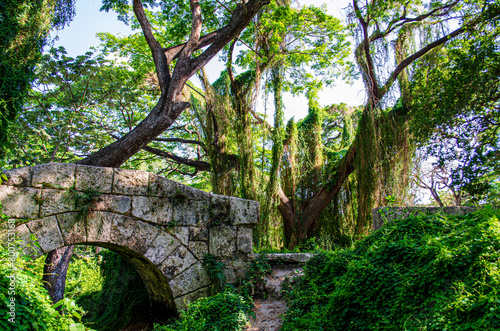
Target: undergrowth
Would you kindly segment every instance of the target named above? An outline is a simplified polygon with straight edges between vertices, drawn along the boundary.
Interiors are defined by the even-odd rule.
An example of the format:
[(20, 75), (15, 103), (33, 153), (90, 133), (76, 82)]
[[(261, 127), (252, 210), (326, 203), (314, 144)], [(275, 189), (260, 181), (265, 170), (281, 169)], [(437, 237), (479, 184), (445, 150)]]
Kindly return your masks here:
[(253, 306), (251, 299), (246, 298), (234, 292), (231, 288), (227, 287), (224, 291), (214, 296), (199, 299), (191, 303), (186, 311), (180, 311), (180, 317), (176, 322), (162, 326), (155, 325), (154, 331), (241, 331), (249, 322), (248, 316), (253, 314), (252, 310)]
[(416, 216), (388, 223), (380, 230), (356, 244), (354, 248), (318, 254), (307, 263), (301, 284), (292, 291), (289, 298), (289, 309), (285, 315), (282, 331), (309, 330), (453, 330), (500, 330), (500, 211), (488, 208), (463, 216), (440, 215), (428, 216)]

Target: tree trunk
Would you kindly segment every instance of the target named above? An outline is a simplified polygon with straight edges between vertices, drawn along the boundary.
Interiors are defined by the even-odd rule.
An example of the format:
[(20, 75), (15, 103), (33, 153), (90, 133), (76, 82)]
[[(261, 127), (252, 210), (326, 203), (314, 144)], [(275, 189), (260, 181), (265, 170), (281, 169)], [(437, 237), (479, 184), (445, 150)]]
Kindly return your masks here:
[[(45, 261), (43, 279), (45, 288), (46, 288), (53, 303), (56, 303), (61, 300), (64, 296), (66, 277), (67, 271), (74, 246), (66, 246), (53, 251), (49, 252)], [(57, 309), (60, 310), (61, 306)]]

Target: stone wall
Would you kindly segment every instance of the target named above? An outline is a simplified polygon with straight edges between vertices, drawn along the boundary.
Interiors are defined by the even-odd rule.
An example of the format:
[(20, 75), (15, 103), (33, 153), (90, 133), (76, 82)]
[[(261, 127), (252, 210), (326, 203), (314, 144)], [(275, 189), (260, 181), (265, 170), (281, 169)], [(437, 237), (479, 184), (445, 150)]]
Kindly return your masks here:
[(406, 218), (413, 215), (432, 215), (438, 213), (442, 213), (452, 215), (462, 215), (467, 214), (474, 211), (476, 209), (472, 207), (380, 207), (372, 210), (372, 217), (373, 221), (372, 226), (372, 230), (377, 230), (381, 228), (384, 223), (396, 219), (401, 219)]
[[(3, 205), (3, 213), (16, 220), (17, 237), (28, 243), (31, 234), (35, 235), (40, 245), (37, 255), (41, 255), (60, 247), (75, 244), (83, 244), (107, 247), (120, 253), (134, 264), (143, 278), (152, 300), (167, 309), (182, 308), (187, 303), (210, 292), (210, 281), (202, 265), (203, 258), (207, 253), (220, 257), (226, 266), (226, 279), (231, 282), (244, 275), (246, 267), (253, 257), (252, 227), (258, 222), (259, 208), (258, 202), (208, 193), (175, 182), (148, 172), (68, 164), (50, 163), (33, 167), (4, 171), (8, 178), (0, 187), (0, 200)], [(7, 231), (4, 224), (3, 233)]]

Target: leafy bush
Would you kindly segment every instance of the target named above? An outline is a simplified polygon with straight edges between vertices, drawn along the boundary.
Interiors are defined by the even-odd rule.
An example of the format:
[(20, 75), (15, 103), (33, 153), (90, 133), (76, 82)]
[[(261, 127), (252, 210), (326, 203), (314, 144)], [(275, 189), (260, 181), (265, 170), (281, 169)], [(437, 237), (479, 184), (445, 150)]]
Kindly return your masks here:
[[(40, 280), (41, 276), (39, 272), (39, 267), (17, 247), (16, 250), (19, 254), (14, 263), (15, 269), (15, 273), (9, 260), (12, 256), (9, 252), (8, 248), (0, 245), (0, 259), (2, 262), (0, 265), (0, 288), (3, 289), (0, 293), (0, 313), (1, 311), (0, 326), (0, 330), (67, 330), (74, 331), (85, 330), (84, 324), (79, 323), (84, 311), (70, 299), (65, 299), (54, 305), (52, 305), (47, 292)], [(8, 320), (13, 316), (9, 314), (11, 306), (16, 314), (14, 319)], [(53, 308), (61, 307), (62, 315)]]
[(233, 292), (229, 287), (223, 292), (211, 297), (201, 298), (191, 303), (186, 311), (181, 311), (179, 320), (172, 324), (161, 326), (155, 325), (154, 331), (239, 331), (249, 324), (248, 315), (253, 314), (252, 310), (253, 306), (252, 301), (241, 296)]
[(284, 318), (283, 331), (298, 330), (494, 330), (500, 330), (500, 221), (500, 211), (488, 208), (463, 216), (438, 215), (430, 216), (417, 216), (391, 222), (378, 231), (361, 241), (352, 249), (318, 254), (307, 263), (301, 285), (292, 292), (289, 308)]

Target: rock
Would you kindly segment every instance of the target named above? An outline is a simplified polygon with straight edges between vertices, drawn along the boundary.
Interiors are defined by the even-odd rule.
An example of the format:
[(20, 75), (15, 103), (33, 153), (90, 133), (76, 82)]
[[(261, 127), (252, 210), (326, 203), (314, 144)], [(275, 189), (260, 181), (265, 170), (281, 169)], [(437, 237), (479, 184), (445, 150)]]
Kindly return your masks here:
[(230, 226), (224, 226), (220, 225), (222, 226), (210, 228), (209, 233), (209, 248), (210, 254), (221, 257), (232, 257), (236, 252), (236, 234), (237, 228)]
[(19, 168), (7, 170), (2, 171), (2, 173), (6, 175), (8, 179), (3, 181), (2, 182), (3, 185), (18, 186), (26, 187), (31, 185), (32, 169), (33, 168), (27, 167), (22, 167), (24, 168)]
[(252, 253), (253, 249), (253, 232), (251, 228), (241, 227), (239, 227), (238, 230), (237, 244), (238, 250), (246, 254)]
[(148, 248), (144, 256), (146, 258), (154, 264), (154, 265), (159, 266), (180, 244), (179, 240), (164, 231), (160, 231), (157, 237), (156, 237)]
[(147, 195), (148, 191), (149, 177), (149, 173), (147, 172), (133, 170), (121, 169), (114, 169), (114, 180), (113, 185), (112, 192), (116, 194), (133, 195)]
[(13, 218), (33, 219), (38, 218), (39, 210), (39, 204), (41, 203), (40, 190), (38, 189), (27, 187), (19, 187), (3, 185), (0, 185), (0, 201), (2, 204), (3, 208), (2, 212), (6, 215)]
[(209, 278), (201, 262), (197, 262), (191, 266), (181, 274), (177, 276), (169, 282), (170, 288), (171, 288), (175, 298), (178, 298), (207, 286), (211, 283)]
[(33, 170), (32, 186), (36, 187), (45, 188), (49, 188), (66, 189), (74, 186), (75, 178), (76, 164), (54, 163), (49, 163), (47, 164), (36, 165)]
[(248, 225), (257, 224), (259, 219), (259, 203), (255, 201), (231, 197), (230, 200), (230, 207), (231, 211), (230, 216), (233, 225)]
[(169, 256), (165, 259), (159, 267), (162, 272), (169, 280), (174, 278), (185, 270), (192, 265), (198, 261), (191, 252), (184, 247), (183, 245), (179, 245), (175, 251)]
[(82, 165), (77, 165), (76, 171), (75, 182), (75, 190), (80, 191), (93, 190), (102, 193), (111, 193), (112, 189), (113, 179), (113, 168), (97, 167)]
[(171, 203), (167, 200), (160, 198), (155, 197), (151, 197), (135, 196), (132, 201), (132, 216), (151, 222), (158, 224), (167, 224), (172, 221), (172, 207)]

